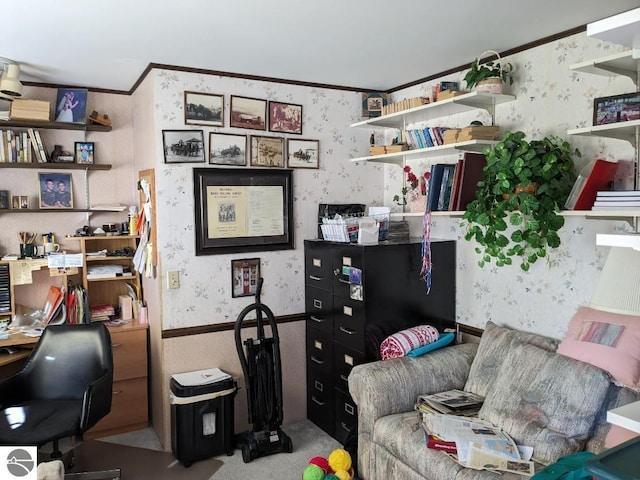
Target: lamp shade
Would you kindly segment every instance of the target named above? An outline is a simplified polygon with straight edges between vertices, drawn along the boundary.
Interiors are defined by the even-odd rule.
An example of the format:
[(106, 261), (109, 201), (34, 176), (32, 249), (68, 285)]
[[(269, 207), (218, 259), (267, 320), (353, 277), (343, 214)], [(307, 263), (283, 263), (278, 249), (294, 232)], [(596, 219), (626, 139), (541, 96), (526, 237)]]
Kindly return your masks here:
[(17, 97), (21, 96), (23, 87), (19, 79), (20, 69), (17, 64), (8, 64), (0, 79), (0, 93), (10, 96)]
[(610, 251), (597, 284), (595, 292), (589, 306), (593, 308), (621, 314), (640, 315), (640, 252), (631, 248), (611, 247)]

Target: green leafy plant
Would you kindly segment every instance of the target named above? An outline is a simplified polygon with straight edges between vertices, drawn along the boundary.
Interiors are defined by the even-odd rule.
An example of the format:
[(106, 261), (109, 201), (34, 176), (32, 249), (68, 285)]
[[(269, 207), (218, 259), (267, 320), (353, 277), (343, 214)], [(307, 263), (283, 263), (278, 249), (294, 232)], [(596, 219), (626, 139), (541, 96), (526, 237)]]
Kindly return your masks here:
[(499, 77), (505, 83), (513, 84), (513, 67), (511, 63), (505, 63), (503, 66), (500, 61), (490, 61), (483, 64), (479, 64), (480, 56), (471, 63), (470, 69), (466, 74), (464, 78), (468, 89), (471, 89), (476, 86), (483, 80), (492, 77)]
[(462, 219), (466, 228), (465, 239), (480, 244), (474, 250), (482, 256), (478, 263), (482, 267), (494, 259), (497, 266), (511, 265), (513, 257), (519, 257), (522, 270), (527, 271), (536, 260), (547, 256), (547, 250), (559, 247), (561, 242), (557, 232), (564, 224), (564, 218), (557, 213), (565, 202), (575, 181), (573, 156), (582, 156), (577, 149), (572, 149), (568, 142), (557, 136), (548, 136), (540, 140), (526, 141), (524, 132), (506, 132), (503, 140), (484, 151), (488, 163), (483, 170), (483, 180), (479, 182), (475, 200), (469, 203)]

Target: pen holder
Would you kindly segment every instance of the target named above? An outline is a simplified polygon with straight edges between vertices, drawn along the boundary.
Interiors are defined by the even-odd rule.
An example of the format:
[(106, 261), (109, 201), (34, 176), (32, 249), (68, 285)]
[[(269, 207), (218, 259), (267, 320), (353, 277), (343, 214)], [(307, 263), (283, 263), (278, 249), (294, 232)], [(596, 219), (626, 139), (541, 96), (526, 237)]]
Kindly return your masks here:
[(32, 244), (25, 244), (21, 243), (20, 246), (20, 257), (21, 259), (28, 258), (32, 258), (36, 256), (37, 254), (37, 250), (36, 245)]

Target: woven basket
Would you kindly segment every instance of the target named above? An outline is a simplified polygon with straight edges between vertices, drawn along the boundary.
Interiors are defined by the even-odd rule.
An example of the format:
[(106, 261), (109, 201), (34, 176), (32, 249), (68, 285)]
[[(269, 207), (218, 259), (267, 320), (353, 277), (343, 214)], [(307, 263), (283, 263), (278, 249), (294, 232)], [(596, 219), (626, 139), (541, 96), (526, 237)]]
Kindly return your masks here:
[(488, 54), (492, 54), (497, 57), (497, 61), (500, 65), (500, 76), (490, 77), (480, 81), (473, 89), (475, 91), (498, 94), (501, 94), (503, 91), (503, 82), (501, 77), (502, 71), (502, 63), (500, 62), (501, 58), (497, 51), (487, 50), (477, 57), (477, 62), (479, 65), (481, 59)]

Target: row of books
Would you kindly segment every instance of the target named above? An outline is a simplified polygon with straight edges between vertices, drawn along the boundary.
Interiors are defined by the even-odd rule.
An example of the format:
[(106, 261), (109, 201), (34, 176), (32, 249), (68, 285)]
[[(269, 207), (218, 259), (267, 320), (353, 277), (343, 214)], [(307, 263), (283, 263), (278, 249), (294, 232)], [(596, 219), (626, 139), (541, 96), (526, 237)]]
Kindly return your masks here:
[(25, 131), (19, 132), (10, 129), (0, 130), (0, 162), (7, 163), (34, 163), (32, 162), (45, 163), (50, 161), (43, 142), (40, 133), (37, 129), (30, 128)]
[(420, 129), (403, 130), (403, 140), (408, 144), (410, 149), (417, 149), (428, 148), (445, 144), (444, 133), (450, 128), (446, 127), (427, 127)]
[(466, 209), (468, 203), (474, 201), (478, 182), (482, 179), (483, 169), (486, 164), (486, 159), (483, 154), (473, 153), (465, 153), (461, 159), (455, 164), (432, 164), (427, 189), (427, 208), (431, 211), (462, 211)]
[(430, 103), (430, 99), (427, 97), (412, 97), (414, 98), (404, 99), (400, 101), (383, 105), (382, 110), (382, 115), (386, 115), (390, 114), (421, 106)]
[(0, 265), (0, 313), (7, 313), (11, 311), (11, 295), (10, 284), (9, 269), (9, 265), (3, 264), (5, 265)]
[(592, 210), (609, 210), (640, 209), (640, 190), (625, 190), (623, 191), (597, 191), (596, 198)]

